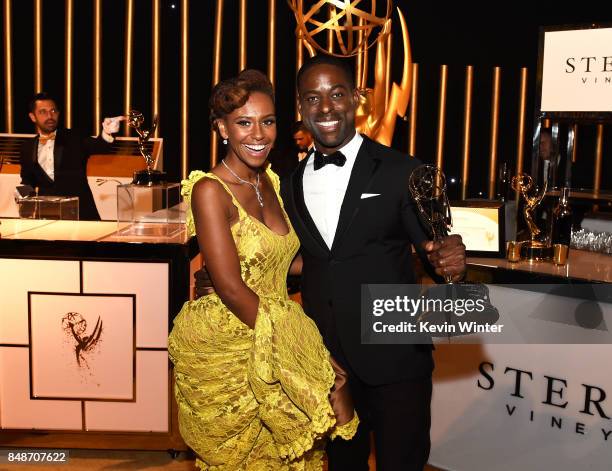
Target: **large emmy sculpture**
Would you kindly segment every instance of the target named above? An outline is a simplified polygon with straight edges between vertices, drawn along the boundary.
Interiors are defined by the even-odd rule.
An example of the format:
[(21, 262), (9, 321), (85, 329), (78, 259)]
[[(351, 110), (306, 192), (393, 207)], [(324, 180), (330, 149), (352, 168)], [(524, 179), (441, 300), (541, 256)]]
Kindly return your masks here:
[[(401, 84), (391, 83), (389, 65), (392, 1), (386, 0), (379, 2), (372, 0), (370, 11), (364, 10), (360, 0), (341, 2), (334, 0), (288, 0), (297, 21), (296, 36), (302, 39), (311, 57), (318, 52), (341, 57), (357, 56), (357, 84), (360, 94), (360, 105), (356, 114), (356, 123), (358, 131), (385, 145), (391, 145), (397, 116), (404, 117), (410, 97), (412, 78), (411, 71), (412, 65), (409, 38), (406, 23), (401, 11), (397, 9), (402, 31), (403, 47), (403, 68)], [(367, 88), (368, 50), (373, 44), (377, 44), (374, 74), (374, 88)], [(336, 52), (330, 52), (323, 44), (322, 39), (327, 38), (329, 30), (333, 33), (332, 38)], [(385, 13), (377, 15), (376, 11)], [(377, 2), (383, 5), (377, 7)]]
[(543, 187), (539, 190), (535, 188), (533, 180), (530, 175), (523, 173), (512, 178), (512, 188), (520, 193), (522, 199), (524, 204), (523, 209), (523, 217), (530, 233), (530, 240), (521, 245), (521, 257), (532, 261), (541, 260), (549, 260), (552, 256), (552, 249), (544, 233), (537, 225), (534, 218), (534, 212), (541, 203), (546, 194), (547, 188), (547, 180), (545, 177)]
[(150, 129), (144, 129), (142, 126), (144, 122), (144, 116), (140, 111), (134, 110), (130, 110), (127, 119), (128, 126), (134, 129), (138, 136), (138, 147), (140, 152), (146, 163), (146, 169), (134, 172), (132, 184), (151, 186), (156, 184), (165, 183), (167, 179), (166, 173), (158, 170), (152, 169), (155, 163), (151, 153), (147, 149), (147, 143), (157, 127), (158, 123), (158, 115), (154, 117), (153, 122)]

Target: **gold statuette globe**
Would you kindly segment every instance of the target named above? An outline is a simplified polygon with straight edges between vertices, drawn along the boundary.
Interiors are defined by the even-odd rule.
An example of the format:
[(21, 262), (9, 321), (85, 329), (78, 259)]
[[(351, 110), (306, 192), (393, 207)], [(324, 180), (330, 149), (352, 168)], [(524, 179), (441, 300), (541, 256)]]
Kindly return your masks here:
[[(385, 23), (391, 14), (392, 0), (386, 0), (380, 1), (370, 0), (287, 0), (293, 11), (297, 22), (296, 36), (300, 37), (319, 51), (339, 57), (348, 57), (356, 55), (365, 48), (367, 49), (375, 43)], [(329, 42), (331, 38), (332, 43), (331, 48)]]

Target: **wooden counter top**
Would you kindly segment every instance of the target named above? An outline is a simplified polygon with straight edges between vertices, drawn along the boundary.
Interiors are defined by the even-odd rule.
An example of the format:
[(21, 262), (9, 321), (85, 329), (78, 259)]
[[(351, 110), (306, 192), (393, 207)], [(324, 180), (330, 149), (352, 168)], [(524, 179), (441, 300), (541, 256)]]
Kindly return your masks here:
[(612, 256), (598, 253), (571, 249), (568, 258), (567, 264), (563, 266), (556, 265), (551, 262), (535, 262), (523, 261), (515, 263), (508, 262), (506, 259), (496, 258), (490, 258), (468, 257), (467, 262), (469, 266), (489, 268), (557, 277), (568, 279), (577, 279), (595, 282), (612, 283)]
[(9, 219), (1, 218), (0, 223), (0, 239), (11, 240), (89, 242), (140, 243), (161, 244), (165, 243), (174, 244), (185, 244), (190, 240), (182, 224), (143, 223), (133, 224), (123, 223), (119, 225), (113, 221), (77, 221), (55, 220)]

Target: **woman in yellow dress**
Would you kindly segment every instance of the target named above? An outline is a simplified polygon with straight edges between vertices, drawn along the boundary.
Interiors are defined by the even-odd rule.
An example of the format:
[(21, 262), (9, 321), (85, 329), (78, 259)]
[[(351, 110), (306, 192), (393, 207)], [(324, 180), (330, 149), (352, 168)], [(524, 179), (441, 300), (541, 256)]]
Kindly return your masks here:
[(174, 365), (180, 432), (185, 441), (197, 454), (196, 464), (204, 470), (321, 470), (324, 440), (337, 435), (347, 439), (355, 433), (358, 420), (340, 377), (315, 325), (304, 313), (300, 306), (288, 298), (286, 283), (287, 272), (300, 273), (299, 242), (284, 210), (279, 195), (279, 179), (267, 166), (266, 159), (276, 137), (276, 121), (272, 85), (260, 71), (248, 70), (215, 86), (210, 99), (211, 121), (227, 148), (225, 159), (208, 173), (194, 171), (183, 183), (183, 194), (190, 207), (187, 218), (188, 230), (196, 237), (216, 292), (185, 304), (175, 320), (169, 339), (169, 352)]

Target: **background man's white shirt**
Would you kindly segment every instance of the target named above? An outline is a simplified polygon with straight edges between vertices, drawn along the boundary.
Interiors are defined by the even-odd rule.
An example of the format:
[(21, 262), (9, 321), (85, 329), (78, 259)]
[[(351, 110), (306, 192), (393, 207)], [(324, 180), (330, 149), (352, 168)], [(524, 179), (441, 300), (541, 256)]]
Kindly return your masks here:
[(51, 180), (54, 180), (54, 149), (55, 139), (49, 139), (43, 145), (39, 139), (37, 154), (37, 159), (40, 166), (44, 170)]
[(341, 167), (331, 164), (326, 165), (318, 170), (314, 171), (314, 152), (309, 156), (303, 176), (303, 187), (305, 204), (318, 230), (329, 248), (332, 246), (338, 223), (341, 207), (356, 158), (364, 138), (357, 132), (354, 137), (343, 147), (339, 150), (346, 158), (346, 164)]

